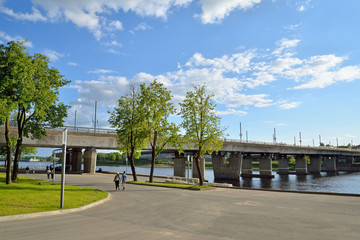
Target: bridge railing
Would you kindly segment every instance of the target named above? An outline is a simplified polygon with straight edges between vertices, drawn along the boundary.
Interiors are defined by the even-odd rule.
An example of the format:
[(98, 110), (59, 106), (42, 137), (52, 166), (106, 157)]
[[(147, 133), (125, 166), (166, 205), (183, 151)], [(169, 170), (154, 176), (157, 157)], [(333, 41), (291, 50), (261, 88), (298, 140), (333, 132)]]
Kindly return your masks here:
[(84, 127), (82, 127), (66, 126), (59, 128), (54, 128), (45, 126), (46, 129), (61, 130), (65, 129), (66, 128), (69, 130), (67, 131), (80, 132), (97, 133), (111, 133), (115, 134), (116, 132), (116, 130), (115, 129), (99, 128)]
[(333, 150), (350, 151), (360, 151), (360, 149), (341, 148), (333, 146), (316, 146), (304, 145), (290, 144), (279, 142), (270, 142), (256, 141), (248, 140), (230, 139), (227, 138), (223, 141), (238, 143), (249, 143), (266, 145), (279, 146), (285, 146), (299, 148), (311, 148), (329, 150)]

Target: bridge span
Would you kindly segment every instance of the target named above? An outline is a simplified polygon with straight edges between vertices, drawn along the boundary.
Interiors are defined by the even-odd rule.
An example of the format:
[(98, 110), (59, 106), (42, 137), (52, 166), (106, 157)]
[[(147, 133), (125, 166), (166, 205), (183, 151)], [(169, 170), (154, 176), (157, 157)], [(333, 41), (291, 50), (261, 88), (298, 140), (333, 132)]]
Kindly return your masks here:
[[(332, 171), (337, 171), (336, 165), (340, 161), (348, 163), (353, 163), (355, 159), (360, 158), (360, 150), (329, 147), (300, 146), (281, 143), (271, 143), (225, 139), (223, 146), (218, 153), (213, 153), (212, 158), (215, 180), (228, 179), (239, 179), (240, 175), (245, 176), (254, 176), (252, 173), (252, 163), (256, 158), (260, 163), (260, 176), (267, 177), (272, 177), (272, 161), (277, 160), (279, 164), (279, 174), (290, 174), (288, 164), (289, 160), (289, 156), (294, 156), (296, 160), (296, 174), (304, 174), (320, 172), (321, 170)], [(80, 171), (82, 159), (84, 160), (84, 172), (94, 173), (96, 168), (96, 149), (116, 150), (118, 145), (117, 136), (115, 130), (111, 129), (99, 129), (76, 127), (68, 127), (67, 147), (70, 155), (68, 163), (73, 171)], [(63, 143), (62, 135), (64, 129), (46, 129), (47, 135), (39, 139), (23, 138), (23, 146), (54, 148), (61, 148)], [(185, 148), (182, 155), (177, 154), (177, 149), (170, 146), (167, 150), (175, 152), (174, 167), (174, 176), (185, 176), (185, 157), (193, 152), (195, 148)], [(11, 127), (11, 136), (16, 136), (17, 132), (17, 127)], [(5, 138), (0, 136), (0, 145), (5, 145)], [(4, 126), (0, 127), (0, 135), (4, 136)], [(197, 177), (197, 172), (193, 170), (193, 177)], [(205, 167), (203, 158), (201, 166)], [(306, 157), (310, 158), (310, 164)], [(229, 161), (226, 166), (225, 161)], [(149, 150), (149, 147), (143, 150)]]

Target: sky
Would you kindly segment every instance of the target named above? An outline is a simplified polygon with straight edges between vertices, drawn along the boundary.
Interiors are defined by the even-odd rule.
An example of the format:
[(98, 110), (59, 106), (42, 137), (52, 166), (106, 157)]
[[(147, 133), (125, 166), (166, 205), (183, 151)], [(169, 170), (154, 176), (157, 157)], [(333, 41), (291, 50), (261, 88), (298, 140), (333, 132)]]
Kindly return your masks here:
[[(148, 83), (156, 79), (172, 92), (174, 103), (178, 106), (193, 85), (206, 83), (208, 93), (215, 93), (216, 112), (221, 118), (221, 125), (226, 128), (227, 138), (239, 139), (241, 122), (242, 138), (254, 141), (273, 142), (274, 130), (276, 134), (276, 141), (291, 144), (300, 144), (300, 133), (303, 145), (319, 145), (319, 135), (323, 143), (334, 145), (360, 144), (359, 110), (360, 68), (360, 20), (359, 16), (360, 0), (337, 1), (331, 0), (129, 0), (0, 0), (0, 44), (27, 39), (26, 45), (30, 53), (42, 53), (50, 58), (50, 65), (58, 69), (71, 83), (61, 89), (59, 99), (70, 107), (65, 125), (74, 126), (76, 110), (77, 126), (92, 127), (95, 113), (94, 106), (97, 100), (97, 127), (109, 128), (108, 118), (118, 99), (127, 92), (129, 82)], [(171, 120), (180, 124), (181, 117), (173, 116)]]

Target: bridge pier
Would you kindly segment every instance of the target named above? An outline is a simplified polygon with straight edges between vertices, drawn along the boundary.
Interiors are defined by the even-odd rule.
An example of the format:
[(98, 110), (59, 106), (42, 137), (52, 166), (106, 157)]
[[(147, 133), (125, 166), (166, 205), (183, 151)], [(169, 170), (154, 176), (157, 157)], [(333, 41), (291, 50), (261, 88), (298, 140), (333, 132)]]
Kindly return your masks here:
[(278, 159), (277, 157), (278, 163), (278, 174), (283, 175), (288, 175), (289, 173), (289, 160), (287, 156), (285, 155), (278, 155)]
[(95, 148), (87, 148), (84, 152), (84, 173), (89, 173), (94, 174), (96, 170), (96, 165), (97, 153)]
[[(203, 178), (204, 182), (205, 180), (205, 174), (204, 176), (205, 170), (205, 159), (202, 155), (199, 160), (200, 160), (200, 168), (201, 174)], [(195, 161), (195, 156), (192, 165), (192, 178), (199, 178), (199, 176)]]
[(336, 156), (332, 156), (330, 157), (326, 157), (324, 163), (325, 167), (325, 171), (328, 172), (335, 172), (337, 171), (336, 164)]
[(186, 159), (183, 154), (179, 155), (176, 151), (174, 161), (174, 176), (183, 177), (185, 177), (186, 163)]
[(295, 158), (295, 171), (297, 175), (306, 175), (308, 174), (307, 167), (307, 161), (305, 155), (296, 155)]
[(272, 159), (271, 154), (262, 154), (259, 159), (259, 167), (260, 177), (274, 177), (274, 175), (272, 173)]
[(82, 149), (80, 148), (73, 148), (71, 154), (71, 158), (72, 172), (79, 172), (81, 171), (82, 155)]
[(244, 154), (243, 157), (241, 173), (241, 175), (246, 177), (247, 176), (252, 176), (252, 159), (250, 154)]
[(224, 166), (225, 159), (223, 155), (219, 152), (220, 153), (215, 153), (212, 155), (212, 159), (214, 175), (215, 181), (228, 180), (232, 180), (239, 181), (240, 179), (240, 174), (242, 163), (242, 154), (237, 152), (231, 152), (229, 159), (229, 163), (228, 166)]
[(310, 163), (308, 167), (309, 168), (309, 172), (313, 174), (320, 174), (321, 170), (322, 156), (320, 155), (311, 155), (310, 158)]

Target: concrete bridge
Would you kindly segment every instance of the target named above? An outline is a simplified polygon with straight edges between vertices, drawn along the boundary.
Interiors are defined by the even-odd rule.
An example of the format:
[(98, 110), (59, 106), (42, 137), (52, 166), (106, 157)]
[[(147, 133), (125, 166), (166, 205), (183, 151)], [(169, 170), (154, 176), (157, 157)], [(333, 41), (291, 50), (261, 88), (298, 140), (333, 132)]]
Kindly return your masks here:
[[(289, 160), (291, 156), (295, 157), (296, 162), (295, 167), (295, 174), (321, 173), (320, 171), (336, 172), (338, 163), (346, 163), (347, 170), (355, 160), (360, 159), (360, 150), (354, 149), (346, 149), (330, 147), (297, 146), (281, 143), (270, 143), (249, 141), (229, 140), (225, 140), (222, 148), (211, 156), (213, 164), (215, 180), (239, 180), (240, 176), (245, 176), (252, 177), (256, 176), (263, 177), (273, 177), (272, 172), (272, 161), (277, 160), (279, 165), (278, 174), (290, 174), (289, 167)], [(96, 168), (96, 149), (116, 150), (118, 145), (115, 130), (111, 129), (76, 128), (68, 127), (67, 149), (68, 147), (67, 165), (71, 166), (72, 171), (80, 171), (82, 159), (84, 160), (84, 172), (90, 173), (94, 173)], [(63, 141), (62, 137), (63, 129), (47, 129), (47, 135), (40, 139), (23, 138), (23, 146), (54, 148), (58, 148), (62, 147)], [(190, 148), (184, 149), (185, 154), (179, 155), (176, 148), (169, 147), (168, 150), (175, 153), (174, 166), (174, 176), (185, 177), (185, 163), (187, 155), (191, 155), (195, 148)], [(253, 175), (252, 164), (254, 160), (259, 161), (260, 167), (260, 175)], [(16, 136), (17, 132), (17, 128), (11, 127), (11, 136)], [(4, 136), (4, 126), (0, 126), (0, 136)], [(5, 145), (5, 137), (0, 137), (0, 145)], [(204, 173), (206, 160), (202, 159), (201, 164)], [(193, 171), (193, 177), (198, 177), (196, 171)], [(308, 165), (308, 159), (310, 159), (310, 163)]]

